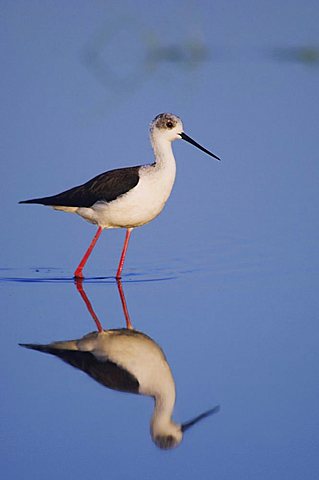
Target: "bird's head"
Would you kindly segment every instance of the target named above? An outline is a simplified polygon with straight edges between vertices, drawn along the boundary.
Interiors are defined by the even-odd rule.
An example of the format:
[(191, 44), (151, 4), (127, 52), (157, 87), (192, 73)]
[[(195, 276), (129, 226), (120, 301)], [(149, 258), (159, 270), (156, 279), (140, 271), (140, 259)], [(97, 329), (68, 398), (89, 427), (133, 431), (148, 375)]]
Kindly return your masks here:
[(173, 114), (169, 113), (161, 113), (155, 117), (150, 126), (150, 132), (152, 137), (159, 137), (164, 138), (171, 142), (182, 137), (180, 135), (183, 131), (183, 125), (181, 119), (177, 116)]
[(180, 425), (177, 424), (172, 421), (168, 421), (170, 422), (163, 424), (153, 423), (151, 427), (151, 433), (152, 439), (156, 445), (158, 447), (166, 450), (174, 448), (178, 446), (181, 442), (183, 437), (183, 433)]
[(167, 422), (156, 421), (154, 417), (151, 426), (151, 435), (153, 440), (157, 447), (168, 450), (177, 447), (182, 441), (184, 432), (197, 423), (201, 420), (211, 415), (216, 413), (220, 410), (220, 406), (218, 405), (209, 410), (182, 424), (177, 424), (171, 420)]
[(183, 124), (180, 118), (174, 114), (168, 113), (161, 113), (155, 117), (150, 126), (150, 132), (151, 140), (153, 144), (165, 140), (171, 142), (178, 139), (182, 139), (193, 145), (214, 158), (218, 160), (221, 159), (208, 150), (203, 147), (186, 134), (184, 133)]

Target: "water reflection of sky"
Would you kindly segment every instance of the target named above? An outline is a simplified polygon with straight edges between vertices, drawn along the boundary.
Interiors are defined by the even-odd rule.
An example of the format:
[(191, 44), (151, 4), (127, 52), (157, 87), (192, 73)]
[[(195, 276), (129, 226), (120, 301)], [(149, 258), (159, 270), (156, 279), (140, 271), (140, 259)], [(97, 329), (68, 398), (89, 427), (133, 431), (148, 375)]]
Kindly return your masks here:
[[(204, 2), (185, 8), (185, 3), (139, 4), (138, 15), (129, 2), (119, 6), (83, 4), (58, 6), (46, 3), (8, 4), (3, 9), (1, 99), (3, 224), (1, 272), (2, 324), (2, 470), (7, 478), (38, 477), (118, 478), (207, 477), (208, 473), (219, 478), (316, 478), (318, 467), (318, 328), (317, 324), (318, 242), (317, 209), (318, 200), (317, 125), (318, 67), (315, 61), (303, 61), (305, 52), (318, 49), (318, 3), (295, 1), (280, 7), (274, 2), (232, 4)], [(147, 124), (160, 111), (172, 111), (182, 116), (188, 134), (223, 157), (220, 166), (188, 145), (174, 145), (178, 168), (175, 189), (162, 215), (149, 225), (134, 231), (127, 258), (124, 286), (133, 325), (155, 339), (165, 350), (177, 385), (176, 421), (182, 421), (219, 402), (222, 412), (194, 428), (179, 448), (168, 454), (158, 451), (149, 440), (148, 424), (152, 409), (152, 400), (108, 391), (54, 359), (20, 349), (18, 342), (40, 342), (79, 337), (92, 328), (92, 321), (69, 278), (94, 232), (92, 228), (78, 218), (43, 208), (18, 206), (18, 199), (54, 193), (82, 182), (105, 169), (152, 161), (147, 138)], [(116, 285), (110, 278), (116, 268), (124, 232), (105, 232), (88, 264), (91, 279), (84, 285), (104, 328), (119, 328), (124, 323)], [(104, 83), (106, 62), (112, 73)], [(88, 64), (88, 49), (94, 61)]]

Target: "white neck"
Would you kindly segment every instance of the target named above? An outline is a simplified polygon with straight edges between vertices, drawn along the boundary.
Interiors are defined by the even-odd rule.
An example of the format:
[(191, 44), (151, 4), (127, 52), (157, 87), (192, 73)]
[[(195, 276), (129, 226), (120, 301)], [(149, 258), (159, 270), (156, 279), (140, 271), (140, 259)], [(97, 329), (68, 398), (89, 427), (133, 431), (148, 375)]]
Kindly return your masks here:
[(162, 137), (161, 135), (157, 135), (156, 132), (152, 132), (150, 137), (151, 143), (153, 148), (155, 159), (156, 164), (160, 165), (175, 164), (175, 159), (173, 154), (171, 142), (167, 139)]
[(155, 398), (155, 405), (153, 414), (151, 422), (151, 428), (154, 434), (167, 432), (167, 431), (172, 423), (172, 417), (175, 401), (175, 388), (165, 392), (165, 395), (157, 395)]

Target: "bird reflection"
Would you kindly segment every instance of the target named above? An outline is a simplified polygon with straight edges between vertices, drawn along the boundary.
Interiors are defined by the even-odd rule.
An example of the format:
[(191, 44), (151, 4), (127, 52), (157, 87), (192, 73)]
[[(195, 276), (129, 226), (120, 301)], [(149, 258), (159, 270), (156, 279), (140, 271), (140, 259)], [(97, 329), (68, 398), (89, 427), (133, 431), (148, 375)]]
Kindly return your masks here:
[(97, 332), (90, 333), (79, 339), (64, 341), (59, 341), (44, 345), (38, 344), (20, 344), (21, 346), (57, 356), (65, 362), (85, 372), (99, 383), (114, 390), (150, 396), (154, 398), (155, 405), (150, 425), (151, 436), (155, 444), (162, 449), (172, 449), (181, 443), (185, 431), (199, 421), (212, 414), (218, 412), (219, 405), (182, 424), (175, 423), (172, 418), (176, 395), (175, 390), (175, 384), (170, 367), (160, 346), (146, 334), (133, 329), (130, 319), (121, 282), (117, 282), (127, 328), (104, 330), (84, 290), (82, 280), (78, 280), (75, 285), (85, 303), (97, 327)]

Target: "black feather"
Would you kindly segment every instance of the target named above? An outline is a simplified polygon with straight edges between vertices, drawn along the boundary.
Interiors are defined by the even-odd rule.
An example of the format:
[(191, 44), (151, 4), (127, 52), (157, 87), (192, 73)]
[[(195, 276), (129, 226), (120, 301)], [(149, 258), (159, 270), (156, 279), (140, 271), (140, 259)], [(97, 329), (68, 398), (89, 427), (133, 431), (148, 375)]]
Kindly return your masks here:
[(99, 383), (108, 388), (124, 392), (135, 393), (139, 393), (139, 383), (135, 376), (115, 363), (109, 360), (98, 360), (91, 352), (87, 352), (55, 348), (49, 345), (25, 344), (20, 344), (20, 346), (50, 354), (57, 356), (65, 362), (85, 372), (86, 373)]
[(126, 193), (137, 185), (139, 181), (139, 173), (140, 165), (134, 167), (130, 167), (112, 170), (101, 174), (81, 185), (52, 196), (32, 199), (18, 202), (26, 204), (41, 204), (49, 206), (82, 207), (90, 207), (98, 201), (112, 202), (120, 196)]

